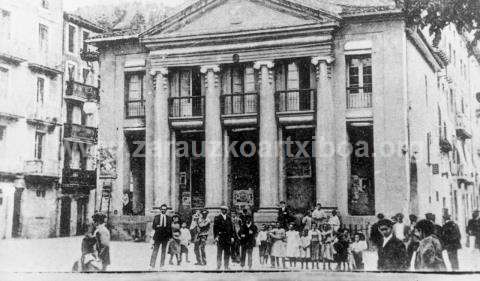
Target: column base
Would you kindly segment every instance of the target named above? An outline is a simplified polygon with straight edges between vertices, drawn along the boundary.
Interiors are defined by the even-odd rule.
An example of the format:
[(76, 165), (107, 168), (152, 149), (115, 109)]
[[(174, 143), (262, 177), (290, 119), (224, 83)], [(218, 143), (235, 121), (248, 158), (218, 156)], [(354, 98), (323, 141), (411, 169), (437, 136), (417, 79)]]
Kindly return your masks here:
[(254, 214), (254, 220), (255, 224), (259, 225), (264, 224), (269, 224), (273, 223), (277, 221), (278, 213), (278, 208), (277, 208), (272, 207), (268, 208), (264, 207), (266, 208), (261, 208), (256, 212)]

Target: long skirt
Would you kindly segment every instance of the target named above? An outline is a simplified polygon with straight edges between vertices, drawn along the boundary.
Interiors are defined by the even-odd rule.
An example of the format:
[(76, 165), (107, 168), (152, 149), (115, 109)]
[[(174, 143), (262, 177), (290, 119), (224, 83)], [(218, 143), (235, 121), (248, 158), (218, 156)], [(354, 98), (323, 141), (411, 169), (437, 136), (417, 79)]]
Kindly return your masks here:
[(322, 245), (322, 257), (324, 261), (333, 261), (333, 247), (331, 243), (326, 243)]
[(312, 241), (310, 246), (310, 250), (311, 256), (310, 256), (312, 261), (318, 261), (320, 258), (320, 245), (319, 241)]

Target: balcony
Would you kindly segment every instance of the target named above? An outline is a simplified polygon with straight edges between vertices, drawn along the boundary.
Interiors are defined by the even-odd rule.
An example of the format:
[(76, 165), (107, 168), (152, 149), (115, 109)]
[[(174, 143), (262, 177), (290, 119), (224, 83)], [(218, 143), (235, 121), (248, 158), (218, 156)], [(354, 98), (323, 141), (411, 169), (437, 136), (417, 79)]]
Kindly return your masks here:
[(227, 94), (221, 95), (220, 100), (220, 107), (221, 112), (222, 120), (225, 125), (253, 125), (257, 124), (257, 120), (259, 109), (258, 97), (258, 93), (253, 92), (251, 93), (245, 93)]
[(92, 86), (78, 82), (70, 80), (71, 81), (67, 81), (66, 96), (66, 98), (72, 98), (77, 100), (84, 101), (93, 100), (97, 102), (99, 101), (99, 92), (97, 87)]
[(97, 139), (97, 128), (76, 124), (64, 124), (64, 138), (73, 141), (85, 142), (92, 143), (96, 143)]
[(133, 101), (127, 101), (125, 105), (126, 113), (126, 118), (144, 118), (145, 116), (145, 100), (137, 100)]
[(189, 96), (185, 97), (169, 97), (169, 116), (170, 124), (175, 127), (198, 127), (203, 125), (203, 119), (205, 112), (205, 96)]
[(96, 171), (94, 170), (89, 170), (75, 169), (65, 168), (63, 169), (62, 178), (62, 183), (63, 185), (67, 185), (74, 186), (72, 185), (83, 186), (88, 186), (92, 188), (95, 188), (96, 184)]
[(280, 123), (286, 124), (305, 123), (313, 123), (315, 118), (316, 106), (316, 89), (297, 89), (295, 90), (291, 90), (275, 91), (275, 109)]
[(58, 161), (52, 160), (34, 159), (36, 160), (29, 160), (25, 161), (24, 166), (24, 174), (27, 176), (50, 177), (54, 178), (58, 178), (59, 177), (58, 168)]
[(466, 116), (463, 114), (457, 114), (456, 121), (456, 131), (457, 137), (458, 137), (462, 139), (468, 139), (472, 138), (472, 135), (467, 125), (466, 120)]
[(347, 109), (358, 109), (371, 108), (372, 106), (372, 89), (371, 87), (365, 88), (367, 87), (351, 87), (347, 88)]
[(446, 139), (440, 139), (439, 143), (440, 151), (443, 153), (447, 154), (451, 151), (453, 150), (452, 146), (448, 140)]

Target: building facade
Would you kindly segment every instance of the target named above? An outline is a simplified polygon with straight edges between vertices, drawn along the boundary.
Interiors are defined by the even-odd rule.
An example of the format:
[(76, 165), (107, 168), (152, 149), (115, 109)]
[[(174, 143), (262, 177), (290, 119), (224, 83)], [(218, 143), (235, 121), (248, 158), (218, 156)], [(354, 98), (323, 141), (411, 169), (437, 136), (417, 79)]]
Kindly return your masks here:
[[(436, 45), (422, 30), (407, 28), (401, 10), (392, 2), (363, 1), (360, 6), (351, 6), (345, 1), (212, 1), (195, 2), (147, 31), (139, 34), (117, 32), (88, 40), (99, 48), (102, 84), (99, 118), (99, 167), (97, 209), (108, 213), (121, 223), (148, 221), (154, 208), (165, 203), (186, 217), (194, 208), (208, 208), (214, 213), (222, 205), (252, 209), (256, 222), (275, 221), (278, 202), (285, 201), (300, 214), (320, 202), (323, 207), (338, 209), (344, 223), (363, 224), (381, 212), (387, 215), (434, 212), (440, 223), (443, 212), (449, 212), (459, 222), (465, 221), (470, 211), (478, 207), (477, 154), (472, 128), (478, 124), (473, 113), (478, 106), (471, 71), (478, 71), (478, 61), (468, 53), (464, 38), (451, 28)], [(452, 56), (447, 53), (451, 44)]]
[(95, 196), (89, 196), (91, 190), (95, 191), (96, 181), (95, 150), (97, 120), (95, 114), (85, 114), (83, 107), (84, 102), (98, 102), (98, 61), (94, 58), (95, 51), (84, 52), (83, 42), (86, 37), (95, 35), (102, 31), (99, 27), (78, 17), (63, 13), (62, 0), (52, 1), (0, 1), (0, 181), (0, 238), (22, 237), (27, 238), (42, 238), (81, 233), (85, 228), (87, 218), (91, 216), (88, 210), (93, 209)]
[(0, 181), (2, 198), (0, 208), (0, 238), (19, 237), (46, 237), (55, 236), (56, 228), (57, 198), (60, 175), (60, 155), (62, 87), (61, 55), (62, 45), (62, 1), (0, 1), (0, 72), (1, 76), (0, 105)]

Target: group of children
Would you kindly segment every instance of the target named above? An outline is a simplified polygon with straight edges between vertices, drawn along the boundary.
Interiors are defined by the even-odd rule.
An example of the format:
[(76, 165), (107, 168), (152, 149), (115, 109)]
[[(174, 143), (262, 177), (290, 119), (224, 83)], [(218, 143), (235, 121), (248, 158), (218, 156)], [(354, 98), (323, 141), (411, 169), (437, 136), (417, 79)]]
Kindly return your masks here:
[(288, 230), (282, 229), (280, 222), (273, 225), (263, 225), (257, 237), (259, 248), (259, 256), (261, 265), (267, 265), (270, 258), (272, 268), (276, 267), (280, 267), (280, 260), (282, 263), (282, 267), (286, 268), (286, 259), (288, 259), (290, 267), (296, 267), (299, 261), (302, 268), (309, 269), (309, 263), (311, 262), (311, 269), (319, 269), (319, 264), (322, 263), (323, 270), (332, 270), (332, 263), (336, 263), (336, 270), (363, 270), (363, 251), (367, 250), (367, 245), (361, 234), (355, 234), (352, 241), (348, 230), (340, 230), (336, 232), (328, 222), (320, 223), (312, 222), (311, 229), (305, 228), (298, 231), (293, 223), (288, 225)]

